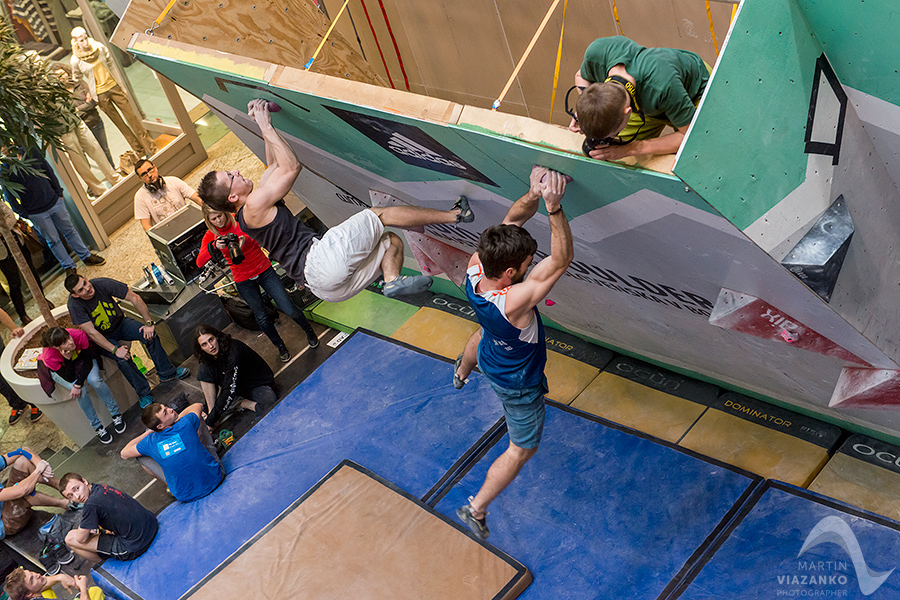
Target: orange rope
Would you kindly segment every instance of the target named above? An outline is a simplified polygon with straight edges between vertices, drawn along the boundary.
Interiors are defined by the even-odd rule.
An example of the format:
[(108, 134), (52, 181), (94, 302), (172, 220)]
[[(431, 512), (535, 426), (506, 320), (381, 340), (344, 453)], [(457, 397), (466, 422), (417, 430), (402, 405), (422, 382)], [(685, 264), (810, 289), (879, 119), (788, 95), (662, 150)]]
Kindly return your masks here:
[(171, 0), (168, 4), (157, 18), (152, 24), (151, 27), (146, 30), (145, 33), (152, 35), (154, 30), (160, 25), (162, 21), (174, 5), (177, 0)]
[(619, 17), (615, 0), (613, 0), (612, 5), (613, 13), (616, 24), (620, 35), (625, 35), (619, 19)]
[(719, 49), (715, 32), (713, 22), (709, 0), (706, 0), (706, 6), (707, 14), (713, 41), (717, 55), (719, 54)]
[(550, 122), (552, 122), (553, 112), (557, 90), (561, 61), (561, 55), (563, 43), (564, 26), (567, 9), (568, 0), (566, 0), (564, 4), (564, 8), (557, 57), (555, 69), (550, 110)]

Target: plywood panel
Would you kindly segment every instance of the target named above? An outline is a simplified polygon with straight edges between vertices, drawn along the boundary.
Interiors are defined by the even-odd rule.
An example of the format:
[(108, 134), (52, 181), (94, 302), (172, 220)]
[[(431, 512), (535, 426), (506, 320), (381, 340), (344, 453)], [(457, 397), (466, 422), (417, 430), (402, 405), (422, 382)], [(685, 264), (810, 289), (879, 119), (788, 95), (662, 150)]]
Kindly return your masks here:
[[(188, 2), (176, 2), (154, 33), (155, 37), (175, 40), (205, 48), (224, 51), (273, 63), (301, 68), (313, 55), (329, 24), (323, 15), (310, 2), (303, 0), (254, 0), (250, 2), (235, 0), (192, 0)], [(353, 47), (338, 32), (332, 32), (312, 68), (313, 71), (370, 83), (380, 83), (376, 75)], [(135, 33), (144, 33), (160, 15), (169, 2), (165, 0), (132, 1), (110, 40), (124, 50)]]

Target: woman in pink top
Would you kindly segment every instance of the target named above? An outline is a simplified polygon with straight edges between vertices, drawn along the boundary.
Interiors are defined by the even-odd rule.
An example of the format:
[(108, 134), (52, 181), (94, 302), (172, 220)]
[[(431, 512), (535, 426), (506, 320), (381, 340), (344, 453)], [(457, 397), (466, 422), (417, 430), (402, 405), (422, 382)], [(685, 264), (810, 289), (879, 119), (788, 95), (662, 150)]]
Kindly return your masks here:
[(95, 411), (91, 394), (84, 389), (85, 382), (93, 389), (106, 406), (113, 418), (112, 425), (117, 433), (124, 433), (126, 426), (110, 389), (100, 374), (101, 360), (99, 349), (81, 329), (54, 327), (44, 333), (42, 340), (44, 347), (38, 362), (38, 374), (43, 389), (48, 396), (52, 395), (56, 382), (70, 390), (69, 399), (75, 399), (97, 433), (101, 443), (108, 444), (114, 439), (102, 424)]

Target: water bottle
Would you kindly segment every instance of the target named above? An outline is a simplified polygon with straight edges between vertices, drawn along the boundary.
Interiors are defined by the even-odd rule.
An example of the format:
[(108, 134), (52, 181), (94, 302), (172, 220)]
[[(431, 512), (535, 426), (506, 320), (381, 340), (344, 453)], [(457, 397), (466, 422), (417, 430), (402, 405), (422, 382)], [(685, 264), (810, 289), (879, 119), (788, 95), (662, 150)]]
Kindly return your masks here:
[(152, 274), (146, 265), (142, 267), (145, 278), (147, 282), (148, 286), (152, 287), (154, 285), (155, 281)]
[(140, 372), (145, 374), (147, 372), (147, 368), (144, 365), (141, 358), (136, 355), (132, 355), (132, 360), (133, 362)]
[(155, 280), (161, 285), (165, 282), (159, 268), (156, 264), (152, 262), (150, 268)]

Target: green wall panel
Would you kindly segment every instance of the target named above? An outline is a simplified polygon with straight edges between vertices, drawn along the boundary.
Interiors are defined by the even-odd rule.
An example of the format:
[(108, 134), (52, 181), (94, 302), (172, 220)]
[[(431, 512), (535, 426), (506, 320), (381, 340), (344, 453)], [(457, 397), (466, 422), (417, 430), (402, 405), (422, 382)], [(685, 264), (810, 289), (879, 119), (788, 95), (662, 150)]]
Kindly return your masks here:
[(823, 51), (799, 7), (793, 0), (747, 0), (742, 6), (690, 134), (684, 145), (674, 171), (722, 215), (742, 230), (776, 205), (804, 180), (807, 162), (803, 145), (816, 59)]
[(900, 59), (898, 55), (898, 33), (900, 29), (900, 4), (895, 0), (797, 0), (841, 82), (846, 85), (896, 105), (900, 104)]

